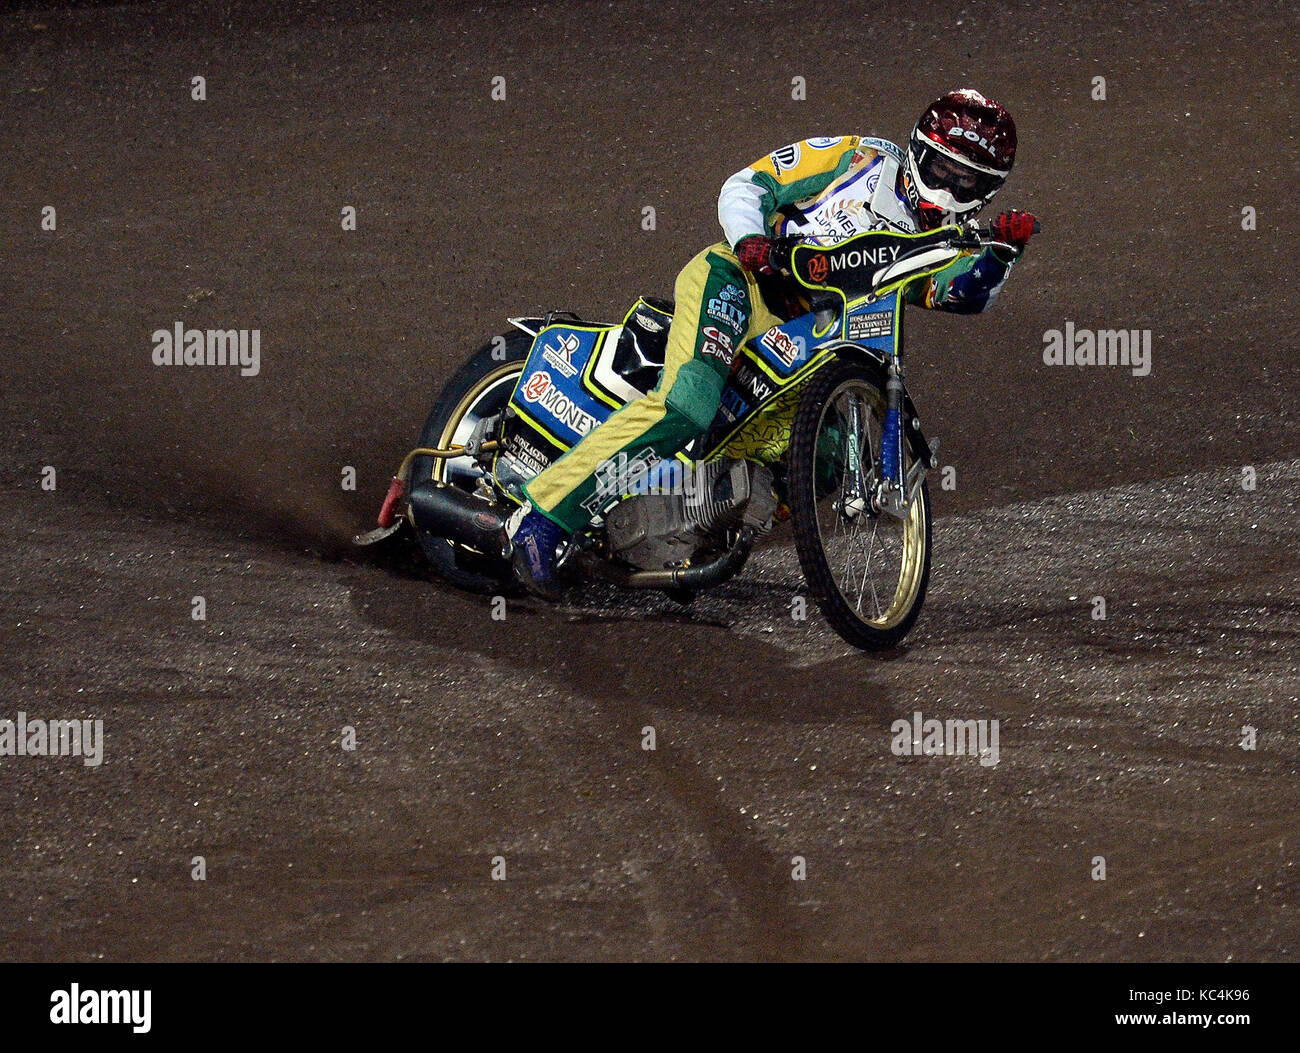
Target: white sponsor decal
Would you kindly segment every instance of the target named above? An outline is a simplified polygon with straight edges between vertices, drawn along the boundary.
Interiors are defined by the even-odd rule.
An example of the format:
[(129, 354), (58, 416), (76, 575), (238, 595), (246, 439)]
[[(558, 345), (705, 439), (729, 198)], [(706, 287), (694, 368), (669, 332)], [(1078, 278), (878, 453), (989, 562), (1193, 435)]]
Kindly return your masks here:
[(717, 340), (729, 349), (733, 346), (733, 341), (731, 335), (722, 332), (715, 327), (709, 326), (704, 326), (702, 331), (706, 337)]
[(572, 360), (573, 354), (580, 348), (580, 341), (575, 333), (562, 336), (558, 345), (546, 347), (543, 353), (543, 359), (553, 366), (566, 377), (573, 377), (578, 371)]
[(701, 345), (701, 353), (719, 358), (729, 366), (734, 356), (734, 344), (731, 336), (712, 326), (704, 326), (701, 331), (706, 341)]
[(849, 339), (864, 339), (893, 336), (893, 310), (851, 317), (848, 322), (847, 333)]
[(844, 269), (851, 269), (866, 265), (873, 265), (878, 266), (895, 261), (901, 250), (901, 246), (893, 246), (888, 245), (873, 249), (855, 249), (851, 251), (837, 254), (830, 257), (830, 268), (832, 272)]
[(778, 173), (784, 170), (795, 168), (798, 164), (801, 152), (800, 145), (796, 143), (782, 148), (772, 153), (770, 159), (774, 168)]
[(973, 142), (977, 143), (987, 151), (995, 159), (997, 155), (993, 147), (987, 142), (986, 138), (982, 136), (977, 132), (973, 130), (954, 127), (949, 132), (949, 137), (963, 138)]
[(765, 333), (760, 340), (762, 344), (787, 366), (792, 366), (799, 357), (803, 349), (800, 343), (779, 329), (772, 329)]
[(819, 210), (823, 214), (819, 217), (822, 226), (830, 234), (835, 235), (835, 240), (842, 240), (866, 229), (870, 222), (866, 209), (865, 200), (847, 199), (836, 199), (829, 202)]
[(744, 330), (746, 325), (746, 316), (744, 311), (734, 304), (715, 296), (709, 300), (706, 306), (706, 314), (712, 319), (728, 326), (736, 335), (740, 335)]
[(532, 375), (521, 391), (526, 402), (538, 404), (544, 408), (554, 417), (580, 435), (584, 435), (591, 431), (598, 423), (594, 417), (576, 404), (556, 387), (549, 373), (542, 370)]
[(549, 462), (546, 456), (535, 446), (519, 435), (514, 435), (511, 440), (509, 448), (504, 452), (503, 456), (526, 474), (538, 474), (548, 466)]
[(766, 399), (773, 393), (774, 389), (770, 383), (764, 379), (747, 363), (743, 363), (737, 372), (736, 378), (738, 383), (746, 389), (756, 400), (760, 402)]

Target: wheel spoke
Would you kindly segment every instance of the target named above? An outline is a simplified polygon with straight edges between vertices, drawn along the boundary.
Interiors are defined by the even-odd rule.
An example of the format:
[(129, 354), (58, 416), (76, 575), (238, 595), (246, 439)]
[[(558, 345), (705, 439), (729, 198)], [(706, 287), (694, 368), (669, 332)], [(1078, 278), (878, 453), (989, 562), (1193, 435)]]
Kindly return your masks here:
[[(832, 478), (838, 480), (838, 489), (818, 504), (817, 523), (827, 564), (846, 603), (868, 624), (888, 622), (910, 605), (909, 594), (916, 579), (914, 541), (908, 539), (914, 518), (899, 519), (868, 508), (856, 511), (850, 507), (847, 495), (854, 492), (857, 477), (863, 479), (868, 492), (861, 495), (870, 506), (871, 490), (878, 473), (877, 456), (883, 434), (883, 403), (880, 392), (863, 381), (848, 381), (825, 402), (816, 444), (821, 456), (838, 456), (841, 462)], [(855, 431), (851, 425), (855, 415), (861, 426)], [(856, 460), (860, 474), (851, 468)], [(832, 434), (837, 441), (826, 445)]]

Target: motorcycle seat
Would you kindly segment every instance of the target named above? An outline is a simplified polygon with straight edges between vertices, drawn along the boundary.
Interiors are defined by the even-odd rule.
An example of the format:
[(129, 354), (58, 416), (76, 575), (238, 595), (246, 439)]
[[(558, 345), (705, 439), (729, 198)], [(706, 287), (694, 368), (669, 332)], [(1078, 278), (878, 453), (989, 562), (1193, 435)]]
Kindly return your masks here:
[(668, 334), (675, 305), (671, 300), (651, 297), (640, 297), (624, 317), (615, 352), (613, 370), (635, 389), (648, 392), (656, 386), (664, 364)]

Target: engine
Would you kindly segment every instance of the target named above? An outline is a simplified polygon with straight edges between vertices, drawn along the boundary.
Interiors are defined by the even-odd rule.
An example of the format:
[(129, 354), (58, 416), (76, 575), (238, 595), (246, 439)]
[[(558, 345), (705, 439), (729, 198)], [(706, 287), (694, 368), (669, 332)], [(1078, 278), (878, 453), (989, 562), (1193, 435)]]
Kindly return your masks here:
[(681, 565), (703, 547), (724, 547), (727, 532), (748, 525), (762, 531), (769, 529), (777, 504), (772, 472), (767, 467), (751, 462), (726, 458), (695, 465), (674, 461), (662, 461), (637, 489), (644, 490), (622, 500), (604, 517), (609, 554), (642, 569), (658, 570)]

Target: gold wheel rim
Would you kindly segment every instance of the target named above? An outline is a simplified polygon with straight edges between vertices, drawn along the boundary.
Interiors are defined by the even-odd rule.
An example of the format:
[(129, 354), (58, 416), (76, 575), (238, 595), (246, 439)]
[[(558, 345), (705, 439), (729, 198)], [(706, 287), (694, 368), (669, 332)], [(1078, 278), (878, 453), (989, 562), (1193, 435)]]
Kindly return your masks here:
[[(837, 589), (847, 606), (863, 624), (880, 631), (893, 629), (902, 622), (913, 608), (920, 591), (923, 576), (927, 514), (922, 494), (919, 489), (898, 532), (902, 550), (898, 558), (899, 572), (889, 604), (881, 610), (874, 580), (870, 584), (879, 614), (870, 617), (862, 608), (872, 555), (867, 555), (863, 578), (855, 596), (847, 591), (840, 575), (831, 564), (831, 550), (837, 541), (846, 541), (851, 547), (857, 540), (858, 525), (848, 536), (837, 534), (828, 539), (820, 509), (816, 518), (823, 554)], [(870, 408), (872, 419), (878, 424), (882, 416), (883, 399), (879, 390), (863, 381), (848, 381), (832, 392), (823, 409), (818, 427), (818, 436), (822, 435), (829, 413), (841, 414), (836, 405), (844, 395), (854, 396), (854, 388), (861, 392), (863, 409)], [(870, 522), (871, 535), (867, 538), (868, 549), (876, 540), (880, 525), (885, 522), (898, 523), (885, 513), (867, 519), (864, 512), (852, 521), (856, 524)], [(875, 448), (869, 422), (865, 427), (866, 450), (859, 451), (864, 463), (872, 466), (868, 477), (874, 476)], [(904, 449), (904, 475), (912, 464), (911, 452)], [(880, 551), (889, 552), (882, 539)], [(851, 560), (844, 570), (850, 571), (853, 566)]]
[(924, 562), (925, 512), (923, 499), (919, 491), (909, 507), (908, 518), (903, 531), (903, 542), (904, 550), (898, 585), (892, 602), (880, 618), (867, 620), (867, 624), (879, 629), (891, 629), (898, 625), (912, 608), (919, 593)]
[[(453, 441), (456, 432), (467, 413), (482, 396), (503, 378), (512, 374), (517, 375), (522, 373), (523, 363), (516, 362), (503, 365), (493, 370), (472, 386), (456, 405), (439, 437), (437, 447), (446, 449)], [(431, 478), (435, 481), (441, 482), (446, 479), (447, 467), (450, 462), (460, 458), (435, 458), (431, 472)]]

